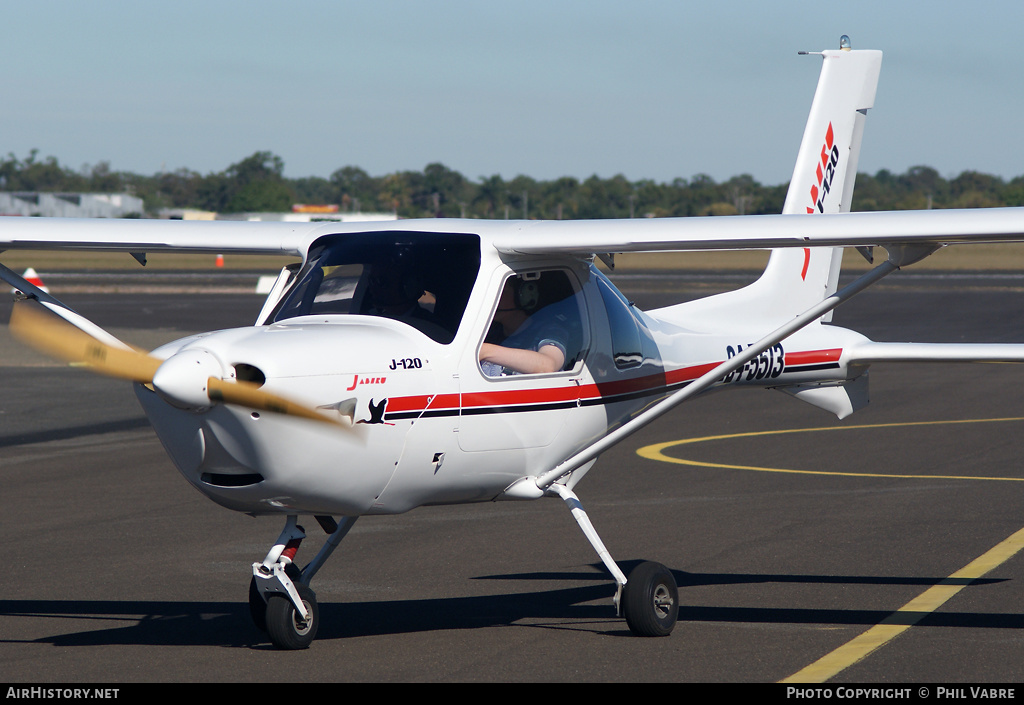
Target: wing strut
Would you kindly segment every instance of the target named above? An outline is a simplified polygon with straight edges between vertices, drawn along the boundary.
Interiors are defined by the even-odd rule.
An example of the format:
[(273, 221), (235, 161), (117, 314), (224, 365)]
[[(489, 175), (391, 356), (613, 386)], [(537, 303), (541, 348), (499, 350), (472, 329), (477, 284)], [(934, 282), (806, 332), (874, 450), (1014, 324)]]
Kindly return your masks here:
[(645, 412), (536, 478), (535, 482), (540, 492), (546, 490), (561, 477), (594, 459), (603, 452), (685, 401), (710, 387), (728, 373), (741, 367), (749, 360), (816, 320), (824, 314), (902, 266), (927, 256), (930, 252), (925, 253), (900, 246), (893, 246), (888, 259), (834, 294), (825, 299), (733, 357), (720, 364), (682, 389), (672, 394)]
[(59, 316), (78, 329), (108, 345), (125, 350), (132, 348), (109, 333), (77, 313), (64, 303), (36, 286), (2, 264), (0, 264), (0, 279), (22, 292), (25, 298), (34, 299), (51, 312)]

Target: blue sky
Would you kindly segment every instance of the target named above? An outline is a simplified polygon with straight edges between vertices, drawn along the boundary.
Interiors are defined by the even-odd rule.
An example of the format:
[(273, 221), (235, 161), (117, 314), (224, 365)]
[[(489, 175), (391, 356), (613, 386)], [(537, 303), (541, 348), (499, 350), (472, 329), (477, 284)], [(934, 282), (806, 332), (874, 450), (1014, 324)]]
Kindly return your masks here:
[(64, 2), (41, 0), (4, 6), (0, 23), (5, 68), (0, 106), (0, 153), (26, 157), (33, 148), (73, 169), (108, 161), (113, 169), (149, 174), (186, 167), (204, 174), (221, 170), (260, 149), (282, 157), (288, 177), (327, 176), (339, 167), (356, 164), (375, 176), (440, 162), (474, 180), (494, 174), (539, 178), (612, 176), (663, 181), (705, 173), (720, 181), (747, 172), (766, 185), (788, 182), (821, 62), (796, 51), (837, 48), (840, 34), (849, 34), (855, 47), (885, 51), (875, 110), (870, 113), (859, 169), (871, 173), (926, 164), (949, 178), (968, 168), (1009, 178), (1024, 174), (1024, 52), (1021, 47), (1024, 2), (871, 1), (753, 2), (461, 0), (292, 1)]

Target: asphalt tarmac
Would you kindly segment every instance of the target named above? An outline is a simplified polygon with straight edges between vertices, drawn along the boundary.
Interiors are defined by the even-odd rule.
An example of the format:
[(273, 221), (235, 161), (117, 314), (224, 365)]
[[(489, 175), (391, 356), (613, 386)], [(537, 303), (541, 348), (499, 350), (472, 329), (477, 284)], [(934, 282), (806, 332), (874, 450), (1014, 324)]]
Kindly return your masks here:
[[(4, 542), (0, 599), (0, 683), (248, 682), (774, 682), (828, 677), (831, 683), (939, 684), (1021, 682), (1024, 678), (1024, 554), (1004, 542), (1024, 527), (1024, 409), (1019, 399), (1024, 367), (1011, 365), (877, 365), (871, 369), (872, 403), (843, 422), (776, 391), (734, 390), (690, 402), (605, 454), (576, 490), (613, 556), (628, 569), (642, 559), (670, 566), (680, 586), (680, 620), (670, 638), (634, 638), (612, 607), (613, 584), (563, 504), (556, 500), (422, 508), (400, 516), (362, 518), (314, 582), (323, 618), (317, 640), (306, 652), (277, 652), (250, 622), (246, 601), (251, 561), (261, 560), (281, 529), (280, 519), (246, 517), (217, 507), (181, 480), (144, 418), (129, 385), (44, 362), (14, 346), (0, 326), (0, 509)], [(1024, 341), (1024, 279), (1019, 276), (897, 274), (838, 310), (835, 320), (879, 340)], [(261, 298), (236, 290), (142, 293), (124, 285), (118, 294), (70, 283), (61, 299), (125, 339), (148, 347), (193, 331), (251, 323)], [(624, 292), (644, 308), (743, 283), (743, 276), (695, 274), (674, 276), (629, 274), (617, 277)], [(644, 447), (682, 439), (708, 439), (665, 448), (657, 460), (637, 454)], [(889, 629), (873, 651), (857, 640)]]

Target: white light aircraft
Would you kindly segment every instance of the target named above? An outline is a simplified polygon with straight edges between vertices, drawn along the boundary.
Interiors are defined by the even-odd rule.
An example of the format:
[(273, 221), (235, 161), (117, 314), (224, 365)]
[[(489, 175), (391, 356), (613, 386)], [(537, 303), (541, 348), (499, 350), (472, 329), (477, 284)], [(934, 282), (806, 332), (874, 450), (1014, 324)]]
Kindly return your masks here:
[[(174, 464), (190, 484), (218, 504), (250, 515), (280, 515), (285, 527), (264, 560), (253, 563), (249, 601), (254, 620), (281, 649), (305, 648), (314, 640), (320, 618), (311, 580), (360, 516), (402, 513), (426, 505), (558, 497), (564, 501), (616, 582), (614, 605), (634, 633), (650, 637), (669, 634), (677, 618), (678, 592), (671, 571), (655, 562), (643, 562), (626, 577), (605, 548), (574, 491), (602, 452), (689, 398), (716, 388), (750, 385), (777, 388), (844, 418), (867, 402), (868, 366), (881, 361), (1024, 361), (1024, 344), (920, 344), (876, 342), (830, 323), (832, 309), (875, 281), (948, 245), (1024, 239), (1024, 209), (849, 213), (867, 110), (873, 106), (882, 55), (877, 51), (852, 51), (845, 36), (839, 49), (820, 52), (823, 65), (782, 215), (589, 221), (412, 220), (369, 223), (262, 223), (0, 218), (0, 249), (122, 250), (144, 262), (146, 253), (166, 251), (290, 255), (302, 261), (283, 269), (254, 325), (189, 337), (146, 353), (130, 348), (4, 266), (0, 276), (26, 295), (13, 308), (11, 331), (43, 352), (134, 382), (138, 398)], [(615, 252), (773, 249), (763, 276), (745, 288), (645, 312), (633, 307), (594, 265), (595, 256), (611, 263)], [(837, 290), (843, 248), (885, 249), (888, 258), (841, 290)], [(304, 533), (298, 516), (313, 516), (328, 536), (321, 550), (301, 570), (293, 560)]]

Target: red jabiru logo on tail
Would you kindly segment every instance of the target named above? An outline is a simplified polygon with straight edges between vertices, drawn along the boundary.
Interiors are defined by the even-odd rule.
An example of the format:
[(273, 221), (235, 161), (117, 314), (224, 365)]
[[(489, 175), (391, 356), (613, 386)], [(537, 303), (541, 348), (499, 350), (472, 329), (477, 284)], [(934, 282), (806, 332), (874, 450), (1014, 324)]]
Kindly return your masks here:
[[(832, 123), (830, 122), (827, 129), (820, 155), (820, 160), (816, 167), (816, 182), (810, 188), (811, 206), (806, 206), (806, 213), (811, 214), (816, 212), (824, 213), (823, 201), (831, 189), (832, 183), (839, 160), (839, 149), (834, 143), (834, 132)], [(804, 261), (800, 278), (805, 279), (809, 267), (810, 249), (804, 247)]]
[(824, 209), (823, 201), (830, 191), (832, 183), (839, 160), (839, 149), (834, 143), (834, 132), (832, 123), (830, 122), (827, 129), (823, 145), (820, 154), (820, 160), (816, 168), (816, 183), (811, 186), (810, 193), (812, 205), (807, 207), (807, 213), (813, 213), (816, 208), (818, 212), (823, 213)]

